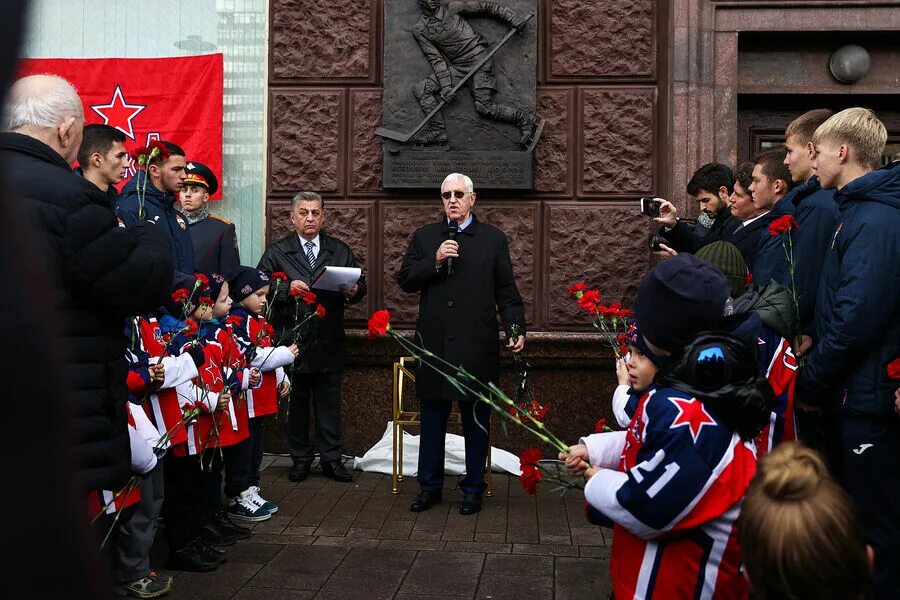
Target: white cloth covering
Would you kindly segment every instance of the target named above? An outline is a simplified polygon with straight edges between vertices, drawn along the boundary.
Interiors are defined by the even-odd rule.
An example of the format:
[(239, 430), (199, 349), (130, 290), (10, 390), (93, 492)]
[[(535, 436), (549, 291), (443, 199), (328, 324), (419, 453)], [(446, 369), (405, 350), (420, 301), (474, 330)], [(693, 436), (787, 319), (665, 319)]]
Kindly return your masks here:
[[(354, 469), (392, 475), (393, 436), (393, 422), (388, 422), (382, 438), (361, 457), (354, 457)], [(465, 458), (464, 437), (447, 432), (445, 444), (445, 475), (457, 475), (465, 473)], [(415, 477), (417, 472), (419, 437), (403, 431), (403, 477)], [(491, 447), (492, 471), (511, 473), (517, 476), (521, 473), (519, 459), (516, 455), (496, 447)]]

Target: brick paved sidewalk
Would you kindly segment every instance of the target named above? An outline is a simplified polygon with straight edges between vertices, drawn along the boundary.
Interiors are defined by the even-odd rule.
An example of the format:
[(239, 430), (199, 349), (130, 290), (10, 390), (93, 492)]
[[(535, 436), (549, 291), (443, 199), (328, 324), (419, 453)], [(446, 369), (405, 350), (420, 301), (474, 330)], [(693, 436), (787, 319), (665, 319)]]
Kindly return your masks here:
[[(545, 489), (536, 496), (525, 495), (515, 478), (494, 474), (494, 497), (484, 499), (483, 511), (473, 516), (460, 516), (456, 509), (462, 493), (450, 487), (444, 490), (444, 503), (418, 515), (407, 509), (418, 488), (414, 480), (405, 481), (399, 495), (390, 494), (390, 476), (354, 471), (355, 481), (345, 485), (327, 479), (316, 469), (307, 481), (296, 485), (288, 480), (289, 459), (278, 458), (263, 471), (261, 487), (265, 498), (278, 502), (281, 510), (270, 520), (255, 526), (253, 538), (226, 548), (229, 561), (213, 574), (176, 573), (171, 599), (231, 598), (244, 600), (359, 599), (430, 600), (434, 598), (513, 600), (606, 598), (610, 591), (608, 564), (610, 531), (589, 526), (584, 518), (583, 495), (571, 491), (564, 496)], [(456, 477), (448, 477), (448, 486), (455, 486)]]

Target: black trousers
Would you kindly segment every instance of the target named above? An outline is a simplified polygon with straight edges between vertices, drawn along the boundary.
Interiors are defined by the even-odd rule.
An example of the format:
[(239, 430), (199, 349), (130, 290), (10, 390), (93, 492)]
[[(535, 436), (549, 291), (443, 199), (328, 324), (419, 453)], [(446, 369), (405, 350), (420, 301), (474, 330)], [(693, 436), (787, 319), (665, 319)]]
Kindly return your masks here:
[[(313, 461), (315, 452), (319, 452), (322, 463), (341, 459), (341, 388), (342, 372), (296, 373), (293, 379), (286, 426), (286, 434), (293, 463), (309, 463)], [(309, 437), (311, 404), (315, 411), (315, 451)]]
[(172, 551), (180, 550), (198, 535), (203, 522), (203, 513), (204, 497), (202, 475), (199, 455), (180, 457), (168, 453), (164, 459), (164, 479), (165, 495), (162, 508), (162, 514), (165, 522), (164, 535)]
[(242, 492), (250, 487), (252, 436), (251, 428), (251, 436), (236, 444), (222, 448), (224, 458), (225, 478), (224, 492), (226, 498), (231, 499), (236, 497)]
[[(442, 489), (444, 477), (445, 441), (448, 418), (451, 412), (452, 402), (441, 400), (423, 400), (420, 404), (420, 416), (421, 424), (417, 480), (422, 491), (437, 492)], [(482, 494), (487, 486), (484, 481), (488, 446), (488, 437), (487, 430), (490, 426), (490, 418), (491, 408), (487, 403), (474, 401), (460, 401), (458, 404), (464, 433), (466, 474), (458, 486), (466, 494)]]
[(249, 419), (250, 441), (250, 469), (248, 479), (249, 485), (258, 487), (260, 479), (260, 469), (263, 456), (263, 417), (258, 417)]
[(874, 550), (875, 564), (869, 596), (874, 599), (900, 598), (900, 423), (894, 416), (872, 417), (843, 416), (840, 423), (844, 484), (854, 503), (867, 540)]

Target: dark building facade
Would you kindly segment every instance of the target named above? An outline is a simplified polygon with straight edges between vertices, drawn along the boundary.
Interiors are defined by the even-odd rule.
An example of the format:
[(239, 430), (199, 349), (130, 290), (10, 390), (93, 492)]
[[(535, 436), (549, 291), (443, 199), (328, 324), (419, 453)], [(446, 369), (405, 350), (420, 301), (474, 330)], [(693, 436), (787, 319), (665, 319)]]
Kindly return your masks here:
[[(768, 144), (777, 143), (788, 121), (810, 108), (870, 105), (886, 119), (894, 142), (899, 141), (897, 59), (900, 52), (900, 9), (897, 2), (642, 0), (538, 0), (537, 107), (546, 124), (536, 150), (534, 192), (479, 191), (476, 214), (506, 232), (531, 334), (526, 349), (536, 396), (552, 408), (546, 420), (551, 430), (575, 440), (608, 411), (614, 382), (612, 358), (566, 291), (577, 280), (598, 288), (606, 299), (630, 304), (640, 278), (652, 263), (647, 241), (651, 228), (638, 211), (637, 198), (655, 194), (672, 199), (688, 217), (696, 214), (683, 190), (696, 167), (713, 159), (732, 164)], [(352, 245), (366, 271), (370, 287), (366, 301), (348, 311), (350, 334), (344, 410), (347, 450), (359, 454), (380, 437), (390, 416), (391, 369), (400, 349), (384, 341), (365, 338), (366, 316), (381, 307), (390, 309), (396, 327), (412, 329), (419, 298), (402, 292), (394, 279), (406, 244), (415, 228), (439, 218), (439, 189), (394, 191), (382, 189), (382, 141), (373, 133), (382, 116), (384, 2), (416, 0), (374, 0), (339, 3), (314, 0), (272, 0), (270, 7), (266, 236), (271, 242), (289, 231), (289, 199), (299, 190), (318, 191), (327, 200), (326, 228)], [(869, 73), (853, 85), (840, 84), (828, 73), (828, 56), (844, 43), (863, 44), (872, 56)], [(525, 440), (514, 432), (494, 443), (516, 451)], [(507, 371), (500, 384), (510, 390), (512, 381)]]

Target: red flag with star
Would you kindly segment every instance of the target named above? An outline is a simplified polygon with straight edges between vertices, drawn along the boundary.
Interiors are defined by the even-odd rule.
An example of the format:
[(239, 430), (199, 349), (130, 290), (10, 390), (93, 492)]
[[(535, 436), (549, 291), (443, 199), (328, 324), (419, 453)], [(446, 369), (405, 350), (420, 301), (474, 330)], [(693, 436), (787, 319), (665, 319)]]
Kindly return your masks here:
[[(222, 182), (223, 54), (210, 54), (200, 56), (156, 58), (27, 59), (21, 61), (19, 76), (46, 73), (55, 74), (65, 78), (75, 86), (83, 102), (86, 123), (108, 124), (126, 134), (126, 150), (142, 146), (155, 139), (170, 141), (185, 149), (187, 161), (196, 160), (210, 167)], [(134, 175), (136, 166), (132, 165), (127, 171), (119, 189)], [(221, 198), (221, 187), (215, 198)]]

